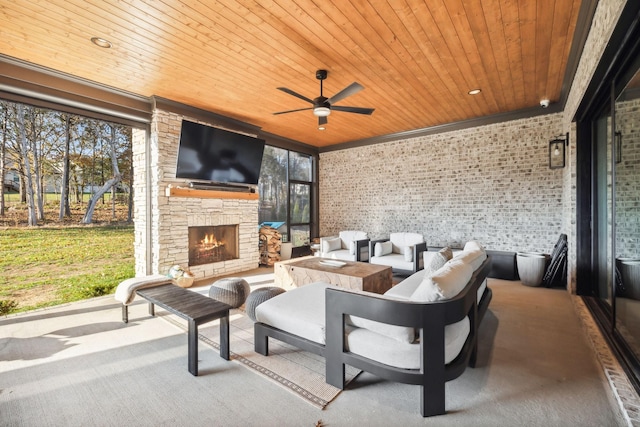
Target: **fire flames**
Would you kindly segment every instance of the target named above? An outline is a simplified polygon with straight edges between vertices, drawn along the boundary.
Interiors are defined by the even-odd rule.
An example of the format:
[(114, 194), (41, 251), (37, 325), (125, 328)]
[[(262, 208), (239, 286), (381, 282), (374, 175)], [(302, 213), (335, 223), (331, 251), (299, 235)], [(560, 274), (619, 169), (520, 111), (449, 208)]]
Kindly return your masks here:
[(202, 240), (200, 242), (200, 247), (204, 250), (208, 250), (216, 248), (225, 245), (225, 241), (218, 241), (214, 234), (206, 234)]
[(225, 261), (238, 258), (237, 249), (237, 226), (227, 225), (221, 226), (203, 226), (189, 227), (189, 266), (193, 266), (218, 262)]

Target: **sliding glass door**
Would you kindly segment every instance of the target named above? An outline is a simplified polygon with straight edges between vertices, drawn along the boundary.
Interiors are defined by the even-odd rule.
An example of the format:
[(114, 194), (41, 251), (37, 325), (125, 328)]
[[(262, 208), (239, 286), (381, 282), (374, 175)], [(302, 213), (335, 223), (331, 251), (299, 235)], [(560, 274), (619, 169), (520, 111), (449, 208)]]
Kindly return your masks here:
[(640, 2), (627, 2), (594, 74), (576, 115), (577, 134), (576, 203), (576, 279), (577, 290), (584, 300), (636, 389), (640, 392)]
[(615, 181), (613, 187), (615, 220), (614, 225), (614, 242), (616, 275), (615, 302), (615, 329), (627, 344), (630, 352), (640, 361), (640, 70), (636, 72), (617, 99), (615, 105), (615, 128), (612, 151)]

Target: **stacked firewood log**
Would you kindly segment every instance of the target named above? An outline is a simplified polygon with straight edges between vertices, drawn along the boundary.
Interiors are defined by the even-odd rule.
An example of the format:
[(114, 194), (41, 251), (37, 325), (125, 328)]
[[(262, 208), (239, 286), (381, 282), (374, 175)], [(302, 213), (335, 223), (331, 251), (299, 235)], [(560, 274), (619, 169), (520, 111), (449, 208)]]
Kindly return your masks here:
[(261, 226), (259, 233), (260, 261), (261, 265), (273, 266), (275, 262), (280, 261), (281, 239), (281, 233), (269, 226)]

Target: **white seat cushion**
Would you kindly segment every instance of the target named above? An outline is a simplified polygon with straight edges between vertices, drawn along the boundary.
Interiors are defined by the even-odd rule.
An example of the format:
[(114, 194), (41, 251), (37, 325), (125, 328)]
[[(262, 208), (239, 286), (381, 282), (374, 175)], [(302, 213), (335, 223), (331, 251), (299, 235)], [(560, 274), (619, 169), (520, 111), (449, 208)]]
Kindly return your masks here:
[(256, 307), (255, 312), (256, 320), (263, 323), (290, 333), (324, 345), (325, 341), (325, 289), (334, 285), (324, 282), (316, 282), (293, 289), (268, 300)]
[(403, 254), (392, 254), (394, 253), (378, 257), (371, 257), (369, 262), (372, 264), (383, 265), (402, 270), (406, 270), (413, 271), (413, 262), (406, 262)]

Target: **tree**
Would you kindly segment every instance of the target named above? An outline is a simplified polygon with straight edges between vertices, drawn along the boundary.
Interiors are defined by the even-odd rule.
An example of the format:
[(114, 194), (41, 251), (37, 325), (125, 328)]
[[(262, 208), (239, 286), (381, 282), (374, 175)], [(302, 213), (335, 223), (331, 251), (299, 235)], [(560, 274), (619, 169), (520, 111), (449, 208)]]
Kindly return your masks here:
[(22, 168), (24, 172), (25, 180), (25, 187), (26, 199), (28, 206), (28, 226), (37, 226), (37, 217), (36, 213), (32, 178), (30, 161), (29, 160), (29, 144), (25, 127), (24, 114), (24, 106), (18, 103), (17, 108), (16, 122), (17, 120), (20, 144), (20, 151), (22, 163)]
[(265, 146), (265, 148), (261, 170), (260, 183), (261, 198), (263, 205), (259, 211), (260, 222), (269, 221), (286, 221), (287, 181), (287, 164), (288, 154), (287, 150), (270, 146)]
[(63, 157), (63, 170), (61, 182), (59, 220), (62, 221), (66, 215), (67, 218), (71, 215), (69, 201), (69, 191), (70, 159), (69, 155), (71, 135), (70, 122), (71, 120), (68, 114), (64, 114), (65, 143)]
[(0, 216), (5, 216), (5, 187), (4, 183), (6, 172), (6, 151), (7, 131), (8, 113), (5, 102), (0, 104), (2, 115), (0, 124), (2, 133), (2, 137), (0, 143)]
[[(129, 126), (114, 124), (61, 112), (24, 105), (0, 101), (0, 184), (4, 184), (4, 177), (8, 171), (15, 171), (19, 177), (20, 203), (34, 208), (37, 221), (29, 220), (34, 225), (44, 219), (46, 198), (50, 192), (60, 193), (59, 220), (70, 215), (75, 192), (75, 203), (84, 203), (83, 194), (86, 189), (103, 187), (112, 190), (112, 211), (115, 217), (115, 204), (119, 199), (116, 192), (123, 188), (129, 192), (130, 215), (132, 211), (131, 187), (132, 179), (132, 130)], [(6, 202), (4, 192), (0, 190), (0, 216), (4, 211)], [(91, 222), (92, 212), (85, 219)], [(100, 199), (105, 196), (101, 188)], [(113, 177), (106, 183), (106, 177)]]
[(121, 181), (122, 177), (119, 171), (116, 154), (116, 130), (114, 126), (110, 124), (110, 137), (107, 144), (110, 146), (111, 162), (113, 173), (112, 178), (106, 181), (92, 196), (89, 202), (87, 210), (81, 222), (84, 224), (91, 224), (93, 213), (96, 205), (106, 191), (115, 186)]
[[(45, 220), (44, 209), (44, 180), (42, 175), (41, 156), (41, 127), (38, 119), (39, 113), (35, 108), (29, 109), (30, 127), (30, 138), (28, 138), (30, 145), (30, 150), (33, 160), (32, 171), (34, 175), (37, 205), (36, 215), (38, 220), (43, 221)], [(30, 176), (31, 174), (27, 167), (27, 172)], [(31, 181), (31, 176), (29, 178)]]

